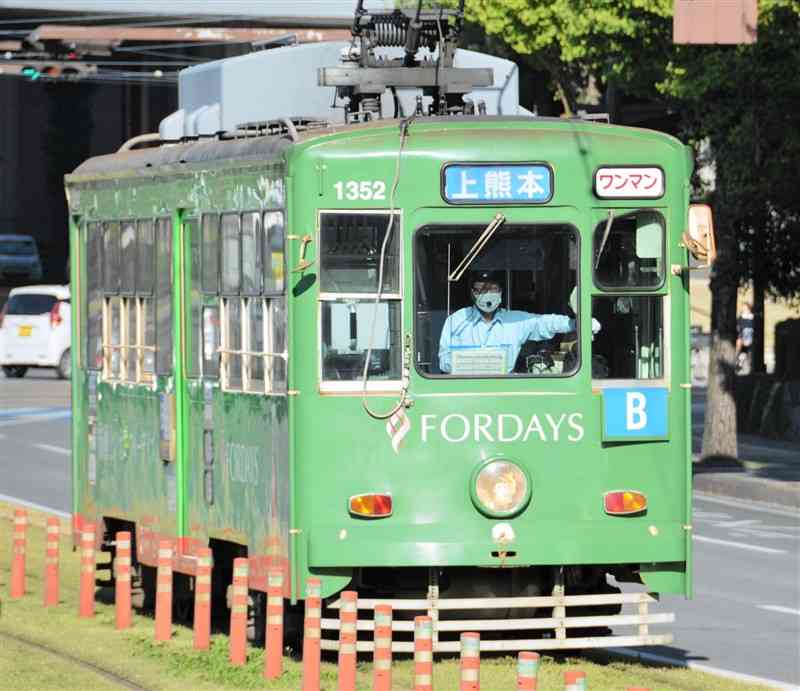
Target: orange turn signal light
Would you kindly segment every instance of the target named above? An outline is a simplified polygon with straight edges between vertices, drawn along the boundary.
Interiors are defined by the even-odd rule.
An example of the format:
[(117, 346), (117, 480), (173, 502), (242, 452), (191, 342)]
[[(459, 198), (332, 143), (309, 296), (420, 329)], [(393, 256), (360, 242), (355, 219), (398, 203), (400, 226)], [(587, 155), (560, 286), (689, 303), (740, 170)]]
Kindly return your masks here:
[(382, 518), (392, 515), (392, 499), (391, 494), (385, 493), (370, 493), (351, 496), (349, 500), (349, 511), (352, 515), (365, 518)]
[(640, 492), (632, 490), (618, 490), (604, 493), (604, 508), (606, 513), (610, 515), (625, 515), (641, 513), (647, 509), (647, 499), (645, 495)]

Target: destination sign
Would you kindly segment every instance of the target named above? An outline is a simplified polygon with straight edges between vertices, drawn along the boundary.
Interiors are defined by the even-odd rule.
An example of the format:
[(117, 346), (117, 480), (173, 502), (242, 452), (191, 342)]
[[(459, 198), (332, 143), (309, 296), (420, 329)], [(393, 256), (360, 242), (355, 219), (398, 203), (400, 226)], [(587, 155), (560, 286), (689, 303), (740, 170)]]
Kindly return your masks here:
[(450, 164), (445, 167), (443, 173), (442, 195), (445, 201), (452, 204), (540, 204), (549, 202), (553, 194), (553, 173), (549, 166), (542, 164)]
[(658, 199), (664, 195), (664, 172), (658, 167), (601, 167), (595, 172), (594, 186), (596, 196), (600, 198), (619, 198), (623, 199), (638, 198)]

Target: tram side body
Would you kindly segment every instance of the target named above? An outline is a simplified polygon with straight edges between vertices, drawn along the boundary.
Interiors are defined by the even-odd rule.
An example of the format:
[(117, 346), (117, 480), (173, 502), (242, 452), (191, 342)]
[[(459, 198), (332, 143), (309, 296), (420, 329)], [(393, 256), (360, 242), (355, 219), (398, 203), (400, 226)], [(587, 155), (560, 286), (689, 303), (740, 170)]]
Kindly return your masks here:
[[(652, 291), (666, 299), (670, 354), (667, 385), (667, 438), (612, 445), (601, 440), (602, 398), (586, 360), (574, 376), (555, 379), (428, 380), (411, 367), (408, 429), (396, 448), (386, 425), (365, 415), (358, 391), (320, 392), (319, 222), (322, 210), (386, 210), (399, 147), (396, 122), (315, 134), (260, 157), (227, 154), (226, 143), (215, 144), (215, 155), (146, 167), (147, 152), (127, 157), (119, 172), (77, 174), (67, 181), (72, 203), (73, 285), (86, 285), (87, 222), (168, 215), (173, 238), (174, 370), (147, 388), (108, 384), (76, 354), (73, 407), (75, 522), (105, 519), (108, 526), (135, 525), (139, 561), (153, 566), (159, 539), (172, 539), (181, 554), (175, 570), (193, 573), (192, 552), (210, 542), (224, 559), (246, 552), (255, 559), (251, 587), (264, 591), (267, 567), (281, 564), (286, 571), (286, 596), (300, 600), (306, 576), (321, 575), (325, 597), (357, 580), (387, 590), (394, 582), (377, 583), (384, 574), (410, 574), (416, 567), (448, 569), (499, 566), (493, 519), (475, 510), (468, 485), (476, 465), (490, 457), (507, 457), (524, 466), (532, 479), (532, 499), (524, 512), (505, 521), (514, 528), (513, 556), (504, 565), (541, 567), (625, 565), (636, 569), (651, 591), (691, 594), (689, 418), (688, 363), (688, 294), (685, 280), (668, 272), (663, 286)], [(402, 228), (402, 332), (414, 333), (414, 232), (422, 226), (440, 223), (486, 223), (498, 209), (515, 223), (567, 223), (580, 232), (581, 351), (591, 353), (590, 297), (600, 292), (592, 283), (592, 229), (609, 209), (655, 208), (667, 218), (666, 266), (687, 262), (678, 240), (685, 225), (690, 165), (684, 147), (671, 138), (648, 132), (586, 123), (463, 119), (459, 121), (414, 123), (405, 146), (396, 200)], [(286, 210), (288, 380), (283, 395), (266, 396), (222, 391), (218, 380), (196, 376), (191, 366), (190, 304), (192, 241), (181, 244), (183, 221), (210, 211)], [(441, 167), (453, 162), (539, 161), (554, 170), (553, 199), (539, 206), (455, 207), (442, 201)], [(607, 165), (658, 165), (665, 171), (666, 191), (662, 199), (599, 201), (592, 194), (592, 171)], [(392, 517), (367, 521), (348, 515), (347, 498), (363, 492), (391, 492), (394, 504)], [(630, 487), (648, 494), (647, 513), (623, 518), (603, 514), (602, 493)], [(176, 399), (175, 461), (162, 461), (158, 450), (165, 400)], [(491, 417), (492, 442), (485, 435), (448, 433), (441, 423), (452, 414), (470, 424)], [(379, 199), (349, 198), (336, 183), (383, 182), (387, 193)], [(500, 418), (520, 420), (528, 434), (501, 442)], [(390, 408), (397, 394), (369, 396), (372, 407)], [(74, 327), (76, 342), (85, 336), (85, 309)], [(316, 263), (305, 272), (291, 272), (303, 258)], [(214, 452), (212, 468), (204, 457), (210, 435)], [(313, 236), (307, 254), (301, 258), (301, 237)], [(207, 482), (213, 483), (213, 502), (208, 502)]]

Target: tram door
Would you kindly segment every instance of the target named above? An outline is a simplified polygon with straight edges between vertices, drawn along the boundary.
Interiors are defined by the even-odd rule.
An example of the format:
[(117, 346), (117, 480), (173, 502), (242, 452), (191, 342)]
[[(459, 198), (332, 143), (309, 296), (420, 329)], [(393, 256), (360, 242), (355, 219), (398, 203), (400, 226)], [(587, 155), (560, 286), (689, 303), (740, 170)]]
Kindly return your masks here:
[(78, 511), (94, 518), (105, 516), (136, 522), (139, 557), (147, 563), (155, 560), (158, 540), (178, 535), (175, 428), (175, 380), (173, 368), (172, 219), (166, 216), (90, 222), (85, 224), (85, 300), (86, 355), (84, 360), (86, 408), (86, 462)]
[(257, 588), (266, 587), (266, 568), (285, 561), (288, 532), (288, 487), (286, 372), (286, 305), (284, 271), (284, 210), (276, 209), (200, 213), (185, 218), (182, 224), (184, 261), (180, 339), (183, 356), (180, 368), (185, 394), (181, 400), (181, 452), (185, 473), (186, 549), (190, 552), (212, 539), (238, 544), (251, 556), (251, 582)]

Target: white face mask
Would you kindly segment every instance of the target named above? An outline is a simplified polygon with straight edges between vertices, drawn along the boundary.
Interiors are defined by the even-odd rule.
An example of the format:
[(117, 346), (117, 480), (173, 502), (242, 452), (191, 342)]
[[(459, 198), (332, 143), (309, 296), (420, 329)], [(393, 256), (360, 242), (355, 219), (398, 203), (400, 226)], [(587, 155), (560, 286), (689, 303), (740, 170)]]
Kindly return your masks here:
[(478, 309), (485, 313), (493, 313), (499, 306), (502, 299), (502, 293), (499, 291), (489, 291), (473, 295), (475, 298), (475, 303)]

